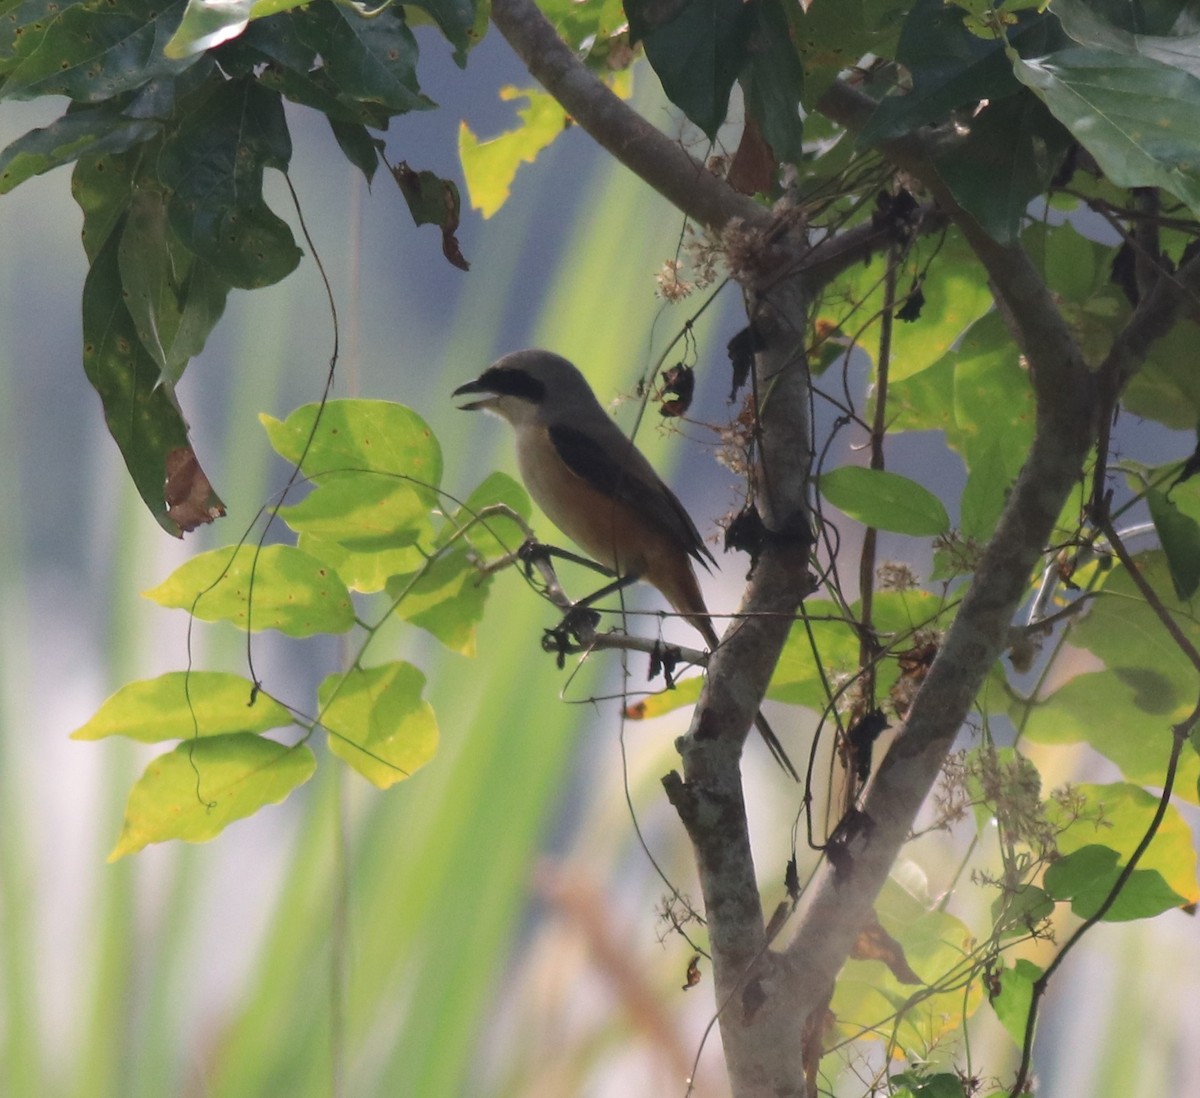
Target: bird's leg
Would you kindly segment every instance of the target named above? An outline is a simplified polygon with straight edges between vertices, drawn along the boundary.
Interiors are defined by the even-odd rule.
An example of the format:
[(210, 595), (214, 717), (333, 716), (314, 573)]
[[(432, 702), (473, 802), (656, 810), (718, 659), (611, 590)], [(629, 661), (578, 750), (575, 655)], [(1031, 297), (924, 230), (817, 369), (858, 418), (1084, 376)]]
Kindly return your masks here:
[[(601, 620), (599, 613), (590, 608), (593, 603), (637, 581), (638, 576), (634, 574), (620, 577), (588, 596), (574, 603), (557, 626), (544, 632), (543, 646), (546, 651), (557, 651), (560, 667), (568, 650), (572, 638), (580, 644), (588, 644)], [(594, 564), (596, 570), (611, 574), (609, 570)]]
[(527, 576), (532, 579), (532, 569), (538, 561), (545, 561), (552, 557), (558, 558), (582, 565), (605, 576), (615, 576), (612, 570), (586, 557), (558, 547), (540, 542), (534, 539), (528, 539), (517, 551), (518, 558), (525, 564)]

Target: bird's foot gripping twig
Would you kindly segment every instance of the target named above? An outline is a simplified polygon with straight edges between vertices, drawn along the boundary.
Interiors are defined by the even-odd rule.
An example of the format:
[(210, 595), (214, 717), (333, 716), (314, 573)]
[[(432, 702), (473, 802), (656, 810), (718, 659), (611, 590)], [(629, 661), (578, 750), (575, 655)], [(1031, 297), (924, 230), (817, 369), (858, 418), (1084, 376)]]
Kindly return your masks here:
[(559, 670), (564, 667), (566, 655), (579, 651), (588, 647), (594, 642), (601, 617), (599, 613), (585, 604), (577, 604), (568, 610), (558, 625), (553, 628), (545, 630), (542, 642), (543, 650), (556, 653)]

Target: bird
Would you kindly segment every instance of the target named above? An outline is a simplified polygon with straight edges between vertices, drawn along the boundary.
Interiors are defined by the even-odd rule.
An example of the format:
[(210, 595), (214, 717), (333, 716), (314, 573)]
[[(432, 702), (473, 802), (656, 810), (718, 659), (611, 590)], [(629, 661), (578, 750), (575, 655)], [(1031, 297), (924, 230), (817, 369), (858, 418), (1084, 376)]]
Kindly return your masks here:
[[(459, 408), (494, 412), (514, 428), (518, 467), (528, 492), (552, 523), (592, 559), (618, 578), (616, 582), (582, 603), (638, 580), (651, 584), (699, 632), (712, 651), (720, 644), (697, 580), (695, 562), (707, 569), (717, 564), (683, 505), (642, 454), (603, 409), (583, 374), (568, 360), (549, 351), (526, 348), (496, 359), (478, 378), (455, 389), (453, 396), (481, 395)], [(759, 712), (755, 723), (779, 765), (796, 780), (800, 778), (775, 734)]]

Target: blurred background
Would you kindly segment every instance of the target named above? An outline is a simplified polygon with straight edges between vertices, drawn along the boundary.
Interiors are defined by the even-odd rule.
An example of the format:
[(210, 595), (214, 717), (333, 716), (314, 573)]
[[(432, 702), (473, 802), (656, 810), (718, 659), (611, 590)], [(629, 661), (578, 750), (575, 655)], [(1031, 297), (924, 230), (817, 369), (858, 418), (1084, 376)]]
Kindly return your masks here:
[[(122, 683), (186, 666), (186, 617), (138, 598), (192, 552), (235, 540), (286, 477), (256, 419), (319, 398), (334, 340), (324, 292), (311, 257), (280, 286), (231, 296), (225, 318), (179, 388), (199, 456), (230, 510), (226, 520), (179, 543), (164, 535), (137, 499), (81, 370), (78, 311), (85, 264), (67, 170), (60, 170), (0, 198), (0, 595), (0, 1095), (7, 1096), (548, 1096), (682, 1095), (698, 1055), (697, 1095), (725, 1093), (709, 982), (682, 991), (691, 951), (656, 915), (666, 890), (638, 837), (682, 892), (697, 893), (682, 830), (659, 788), (685, 717), (622, 725), (618, 701), (587, 701), (622, 689), (617, 657), (594, 660), (572, 678), (537, 643), (554, 614), (512, 574), (497, 582), (474, 660), (449, 653), (414, 631), (396, 631), (396, 651), (423, 667), (442, 733), (439, 756), (410, 780), (381, 793), (327, 757), (309, 785), (203, 846), (161, 845), (108, 865), (128, 790), (155, 751), (122, 742), (78, 743), (66, 738)], [(335, 395), (398, 399), (424, 416), (444, 445), (446, 489), (463, 496), (493, 468), (515, 471), (504, 426), (456, 412), (448, 394), (506, 350), (546, 345), (583, 366), (603, 399), (631, 391), (698, 304), (663, 305), (652, 276), (676, 252), (682, 224), (672, 209), (570, 130), (518, 176), (511, 201), (488, 223), (467, 211), (459, 235), (470, 273), (444, 262), (436, 229), (414, 229), (402, 198), (382, 172), (370, 192), (336, 147), (324, 120), (294, 109), (292, 178), (337, 300), (342, 344)], [(1052, 988), (1038, 1052), (1046, 1094), (1162, 1095), (1200, 1076), (1197, 934), (1186, 916), (1173, 912), (1149, 924), (1098, 928)], [(515, 105), (498, 100), (499, 86), (531, 82), (494, 31), (460, 73), (437, 35), (423, 34), (422, 85), (440, 109), (399, 119), (388, 137), (388, 157), (462, 181), (455, 152), (459, 119), (485, 138), (515, 124)], [(738, 499), (735, 481), (710, 458), (715, 436), (698, 425), (667, 434), (651, 412), (638, 441), (674, 484), (706, 537)], [(753, 740), (746, 761), (766, 907), (780, 900), (796, 796)], [(740, 325), (737, 293), (728, 289), (696, 326), (701, 384), (692, 416), (718, 425), (729, 417), (724, 344)], [(258, 636), (255, 662), (274, 693), (304, 699), (341, 658), (337, 647)], [(244, 639), (222, 627), (199, 627), (193, 647), (197, 667), (243, 669)], [(912, 854), (933, 895), (949, 877), (953, 838), (929, 837)], [(0, 146), (59, 112), (44, 103), (4, 105)], [(734, 607), (743, 563), (730, 557), (706, 588), (714, 611)], [(996, 1070), (1012, 1063), (1006, 1036), (983, 1021), (973, 1056)], [(794, 756), (802, 757), (808, 718), (778, 709), (773, 719)], [(666, 129), (675, 125), (642, 69), (638, 105)], [(276, 178), (273, 207), (295, 225), (282, 183)], [(1118, 1038), (1133, 1014), (1144, 1043)], [(629, 689), (644, 686), (644, 665), (631, 661)], [(908, 461), (921, 462), (920, 443), (900, 441)], [(617, 415), (629, 426), (637, 404), (628, 400)], [(663, 628), (687, 642), (686, 625)]]

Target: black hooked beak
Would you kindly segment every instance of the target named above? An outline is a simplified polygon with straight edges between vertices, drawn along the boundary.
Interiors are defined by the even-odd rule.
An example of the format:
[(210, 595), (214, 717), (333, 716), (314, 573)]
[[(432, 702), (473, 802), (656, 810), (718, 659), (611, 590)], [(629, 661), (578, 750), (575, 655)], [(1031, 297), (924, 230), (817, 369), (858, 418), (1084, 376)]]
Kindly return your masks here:
[(488, 395), (486, 399), (466, 403), (458, 406), (459, 410), (476, 410), (487, 407), (495, 396), (494, 392), (479, 378), (458, 387), (452, 394), (452, 398), (470, 394), (482, 393)]

